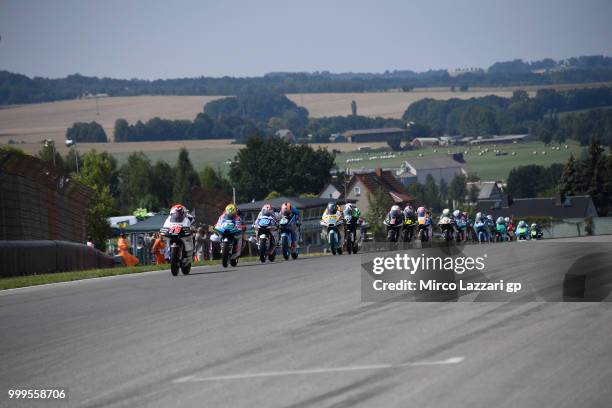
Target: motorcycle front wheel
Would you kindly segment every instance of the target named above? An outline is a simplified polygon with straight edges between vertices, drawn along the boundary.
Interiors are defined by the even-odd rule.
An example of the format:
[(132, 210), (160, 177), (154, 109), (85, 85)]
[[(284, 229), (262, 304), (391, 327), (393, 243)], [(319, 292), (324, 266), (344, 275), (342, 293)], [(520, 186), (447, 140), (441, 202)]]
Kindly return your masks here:
[(179, 247), (175, 246), (171, 248), (170, 264), (171, 268), (170, 268), (172, 276), (177, 276), (179, 272), (180, 266)]
[(224, 268), (228, 268), (229, 260), (231, 255), (230, 246), (229, 242), (225, 241), (224, 243), (223, 241), (222, 252), (222, 264)]

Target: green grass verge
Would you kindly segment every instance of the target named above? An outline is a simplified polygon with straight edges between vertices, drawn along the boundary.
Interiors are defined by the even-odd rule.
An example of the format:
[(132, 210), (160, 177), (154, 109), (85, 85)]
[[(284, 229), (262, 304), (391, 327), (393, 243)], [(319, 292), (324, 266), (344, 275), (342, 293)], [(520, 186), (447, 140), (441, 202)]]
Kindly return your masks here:
[[(34, 275), (0, 278), (0, 290), (13, 289), (17, 288), (72, 281), (89, 279), (103, 277), (142, 273), (169, 269), (169, 264), (162, 265), (148, 265), (129, 267), (117, 267), (111, 268), (64, 272)], [(221, 260), (212, 260), (214, 261), (197, 262), (193, 264), (193, 267), (205, 266), (220, 265)], [(259, 257), (240, 257), (241, 262), (250, 261), (257, 261)], [(305, 255), (305, 257), (322, 256), (322, 252)]]

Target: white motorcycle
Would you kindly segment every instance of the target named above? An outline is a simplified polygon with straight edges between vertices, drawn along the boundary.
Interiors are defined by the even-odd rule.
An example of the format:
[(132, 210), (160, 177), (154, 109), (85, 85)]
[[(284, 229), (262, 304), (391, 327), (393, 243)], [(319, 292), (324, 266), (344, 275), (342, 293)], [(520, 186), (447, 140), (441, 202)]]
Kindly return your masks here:
[(194, 246), (193, 238), (191, 230), (192, 220), (190, 217), (186, 217), (180, 222), (172, 220), (172, 216), (169, 215), (159, 233), (165, 238), (166, 244), (169, 248), (170, 252), (170, 269), (173, 276), (177, 276), (180, 268), (182, 273), (186, 275), (190, 273), (193, 256)]

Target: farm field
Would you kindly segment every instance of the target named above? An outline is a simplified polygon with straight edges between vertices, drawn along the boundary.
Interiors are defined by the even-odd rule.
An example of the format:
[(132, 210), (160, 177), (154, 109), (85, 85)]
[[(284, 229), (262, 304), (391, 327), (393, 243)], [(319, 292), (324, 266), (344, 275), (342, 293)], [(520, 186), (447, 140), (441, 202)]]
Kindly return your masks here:
[[(448, 148), (444, 147), (420, 149), (412, 151), (396, 152), (389, 151), (384, 153), (395, 155), (395, 158), (369, 160), (374, 157), (381, 156), (381, 152), (359, 153), (352, 153), (346, 152), (339, 154), (336, 158), (336, 163), (339, 169), (343, 170), (347, 168), (354, 170), (366, 169), (378, 167), (389, 168), (396, 168), (401, 166), (403, 162), (409, 158), (416, 158), (420, 154), (424, 157), (440, 157), (449, 153), (464, 152), (464, 158), (482, 180), (506, 181), (508, 175), (511, 169), (519, 166), (533, 164), (547, 166), (553, 163), (564, 163), (573, 152), (575, 157), (580, 157), (583, 147), (573, 141), (562, 144), (560, 150), (553, 150), (550, 146), (546, 148), (542, 142), (532, 142), (520, 144), (497, 145), (497, 149), (510, 154), (504, 156), (495, 156), (493, 146), (482, 146), (483, 149), (489, 147), (489, 152), (479, 156), (479, 147), (473, 147), (469, 148), (465, 146)], [(346, 163), (347, 159), (360, 158), (364, 161)], [(512, 152), (516, 152), (515, 156), (511, 155)], [(568, 148), (563, 148), (566, 143)]]
[[(75, 122), (86, 122), (95, 121), (101, 124), (111, 139), (115, 120), (122, 117), (132, 123), (140, 120), (145, 121), (157, 116), (169, 119), (187, 119), (192, 120), (205, 104), (223, 96), (136, 96), (132, 97), (111, 97), (95, 99), (71, 100), (37, 104), (4, 107), (0, 108), (0, 144), (5, 144), (12, 140), (18, 143), (20, 148), (28, 152), (38, 151), (42, 140), (48, 138), (55, 140), (57, 145), (63, 144), (66, 129)], [(286, 95), (292, 100), (308, 109), (312, 117), (317, 117), (350, 114), (350, 104), (353, 99), (357, 102), (359, 115), (378, 116), (399, 118), (410, 104), (424, 98), (444, 99), (453, 98), (468, 98), (489, 95), (510, 96), (515, 89), (524, 89), (533, 94), (537, 88), (545, 88), (566, 89), (607, 85), (612, 85), (608, 83), (593, 83), (591, 84), (568, 84), (553, 86), (493, 88), (474, 88), (466, 92), (450, 92), (448, 88), (418, 88), (410, 92), (335, 93), (305, 94), (292, 94)], [(128, 147), (124, 144), (121, 149)]]

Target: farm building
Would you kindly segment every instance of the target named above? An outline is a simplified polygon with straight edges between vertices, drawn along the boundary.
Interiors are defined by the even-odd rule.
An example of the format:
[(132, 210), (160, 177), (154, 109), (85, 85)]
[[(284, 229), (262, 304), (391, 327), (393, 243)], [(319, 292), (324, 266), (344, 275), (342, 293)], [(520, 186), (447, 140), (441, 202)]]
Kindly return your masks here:
[(421, 148), (431, 146), (437, 146), (441, 143), (440, 139), (436, 138), (427, 138), (424, 137), (420, 138), (416, 138), (412, 140), (411, 145), (416, 148)]
[(522, 134), (520, 135), (508, 135), (494, 136), (487, 138), (480, 137), (474, 140), (472, 140), (468, 143), (472, 145), (493, 144), (501, 144), (518, 143), (528, 141), (532, 138), (529, 134)]
[(474, 184), (477, 187), (479, 192), (478, 197), (478, 201), (485, 200), (501, 200), (503, 197), (503, 193), (500, 187), (497, 182), (493, 181), (481, 181), (477, 182), (468, 182), (467, 185), (468, 192)]
[(397, 172), (397, 176), (401, 183), (405, 185), (409, 185), (415, 182), (425, 184), (428, 174), (432, 176), (438, 185), (442, 179), (449, 184), (455, 176), (459, 174), (468, 175), (474, 173), (470, 166), (464, 161), (462, 153), (457, 153), (441, 157), (421, 158), (412, 158), (404, 162), (401, 170)]
[(391, 127), (387, 128), (367, 129), (345, 131), (342, 135), (346, 138), (348, 142), (354, 143), (359, 142), (383, 142), (387, 141), (391, 138), (396, 137), (400, 137), (404, 135), (404, 129), (396, 127)]

